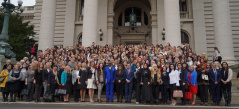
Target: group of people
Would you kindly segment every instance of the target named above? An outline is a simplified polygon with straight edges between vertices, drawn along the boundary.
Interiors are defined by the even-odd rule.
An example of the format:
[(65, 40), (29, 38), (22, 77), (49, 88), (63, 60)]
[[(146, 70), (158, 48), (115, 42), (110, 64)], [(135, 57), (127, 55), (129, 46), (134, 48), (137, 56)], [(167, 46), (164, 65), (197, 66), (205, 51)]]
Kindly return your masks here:
[[(176, 90), (182, 90), (181, 105), (185, 105), (186, 99), (187, 98), (185, 92), (188, 92), (192, 94), (192, 105), (196, 105), (196, 97), (199, 96), (201, 100), (201, 105), (208, 105), (208, 99), (212, 97), (213, 105), (221, 105), (220, 103), (223, 96), (225, 101), (225, 106), (230, 106), (231, 100), (231, 81), (233, 73), (226, 62), (221, 62), (221, 58), (220, 51), (215, 47), (216, 58), (212, 64), (208, 63), (208, 58), (204, 52), (200, 56), (191, 50), (190, 45), (172, 46), (168, 42), (165, 46), (161, 45), (129, 45), (125, 46), (121, 45), (109, 45), (101, 46), (97, 45), (93, 42), (91, 47), (77, 46), (64, 48), (61, 46), (43, 51), (39, 49), (36, 53), (36, 48), (32, 49), (31, 48), (30, 57), (26, 57), (17, 64), (13, 66), (10, 60), (6, 62), (0, 75), (3, 79), (0, 84), (3, 97), (3, 102), (16, 102), (16, 98), (22, 101), (24, 96), (20, 94), (23, 89), (27, 89), (29, 94), (25, 97), (26, 101), (32, 101), (34, 96), (35, 102), (40, 102), (41, 94), (45, 95), (48, 90), (52, 95), (52, 102), (55, 102), (55, 98), (58, 97), (60, 101), (69, 102), (69, 95), (73, 93), (75, 102), (79, 102), (79, 97), (81, 102), (85, 102), (86, 91), (88, 90), (88, 94), (91, 102), (94, 102), (94, 92), (97, 88), (98, 93), (97, 102), (102, 102), (101, 95), (105, 90), (106, 94), (106, 102), (114, 102), (114, 96), (117, 95), (117, 102), (123, 103), (123, 98), (125, 103), (131, 103), (132, 97), (136, 97), (136, 104), (143, 103), (147, 104), (151, 103), (158, 104), (167, 104), (169, 99), (172, 106), (177, 104)], [(57, 89), (65, 89), (66, 93), (63, 95), (57, 96), (55, 92)], [(10, 100), (7, 99), (10, 92)]]

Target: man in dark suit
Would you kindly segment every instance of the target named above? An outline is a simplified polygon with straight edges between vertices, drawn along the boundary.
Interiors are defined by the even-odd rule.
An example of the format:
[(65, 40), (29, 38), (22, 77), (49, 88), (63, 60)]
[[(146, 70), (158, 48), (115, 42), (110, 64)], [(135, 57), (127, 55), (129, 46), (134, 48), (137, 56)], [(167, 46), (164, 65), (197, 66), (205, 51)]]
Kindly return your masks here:
[(209, 70), (209, 80), (210, 80), (209, 82), (211, 86), (212, 95), (213, 105), (213, 106), (217, 105), (219, 106), (223, 106), (220, 104), (221, 96), (220, 98), (221, 79), (221, 74), (219, 69), (217, 69), (217, 67), (215, 63), (213, 63), (212, 67), (213, 68)]
[(127, 102), (131, 103), (132, 91), (133, 84), (134, 70), (130, 69), (131, 67), (131, 66), (128, 62), (126, 71), (126, 75), (125, 78), (126, 76), (125, 90), (125, 103), (129, 103)]
[[(113, 76), (115, 76), (117, 93), (117, 102), (121, 102), (122, 104), (123, 95), (124, 91), (125, 79), (125, 73), (126, 75), (124, 68), (123, 70), (123, 66), (121, 63), (118, 68), (119, 69), (115, 71), (115, 75)], [(118, 97), (122, 96), (121, 97), (121, 98)]]
[(180, 63), (178, 63), (178, 69), (180, 73), (180, 81), (179, 79), (180, 87), (181, 91), (182, 89), (183, 94), (183, 98), (181, 98), (182, 102), (181, 105), (185, 105), (185, 93), (186, 79), (187, 74), (186, 70), (182, 68), (182, 64)]

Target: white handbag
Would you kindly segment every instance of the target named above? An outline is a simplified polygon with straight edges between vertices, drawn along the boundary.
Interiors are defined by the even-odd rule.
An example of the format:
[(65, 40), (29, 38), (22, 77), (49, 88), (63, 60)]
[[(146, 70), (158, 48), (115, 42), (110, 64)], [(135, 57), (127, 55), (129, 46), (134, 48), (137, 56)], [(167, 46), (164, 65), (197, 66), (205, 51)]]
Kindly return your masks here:
[(202, 74), (202, 79), (204, 80), (208, 80), (208, 75)]

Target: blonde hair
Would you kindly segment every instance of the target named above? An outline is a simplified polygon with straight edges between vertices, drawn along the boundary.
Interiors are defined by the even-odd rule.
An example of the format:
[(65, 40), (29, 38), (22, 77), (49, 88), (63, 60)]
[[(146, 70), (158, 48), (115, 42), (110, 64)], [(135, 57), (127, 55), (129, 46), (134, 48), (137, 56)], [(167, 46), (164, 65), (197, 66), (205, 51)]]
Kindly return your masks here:
[(66, 73), (70, 73), (70, 70), (69, 72), (65, 71), (69, 68), (71, 70), (70, 66), (66, 66), (64, 69), (64, 70)]

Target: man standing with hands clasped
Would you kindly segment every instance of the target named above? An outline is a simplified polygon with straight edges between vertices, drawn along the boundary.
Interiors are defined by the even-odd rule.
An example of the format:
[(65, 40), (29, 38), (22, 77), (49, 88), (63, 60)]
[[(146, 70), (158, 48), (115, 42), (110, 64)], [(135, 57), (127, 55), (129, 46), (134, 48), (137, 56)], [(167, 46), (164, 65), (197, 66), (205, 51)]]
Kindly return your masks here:
[(104, 69), (105, 73), (105, 77), (106, 89), (106, 97), (107, 101), (105, 102), (109, 102), (109, 94), (111, 98), (111, 102), (113, 103), (114, 97), (114, 83), (115, 79), (114, 75), (115, 71), (115, 67), (111, 66), (110, 62), (109, 64), (107, 59), (106, 62), (106, 67)]
[(131, 68), (130, 70), (131, 66), (128, 62), (126, 71), (126, 75), (125, 78), (126, 76), (125, 90), (125, 103), (131, 103), (132, 92), (133, 82), (134, 72)]
[(212, 69), (209, 70), (209, 78), (211, 87), (212, 95), (213, 104), (212, 105), (214, 106), (219, 105), (217, 106), (222, 106), (220, 103), (221, 98), (220, 96), (221, 80), (221, 74), (219, 69), (217, 69), (217, 67), (215, 63), (212, 64)]

